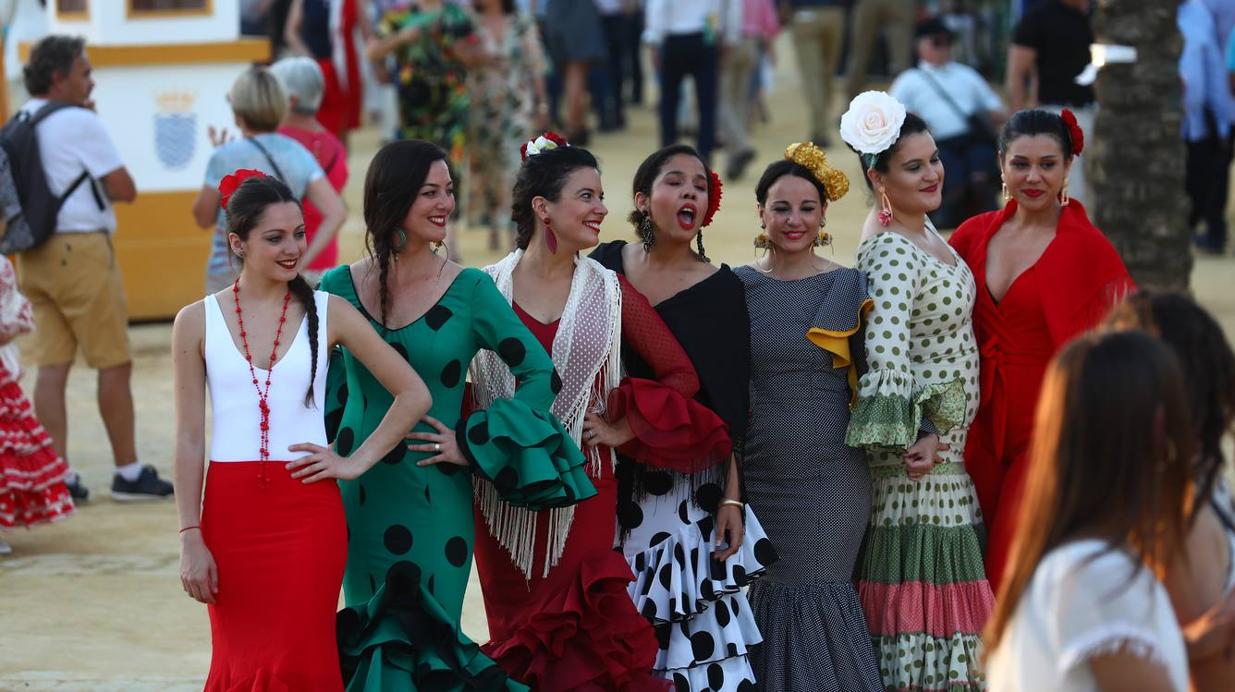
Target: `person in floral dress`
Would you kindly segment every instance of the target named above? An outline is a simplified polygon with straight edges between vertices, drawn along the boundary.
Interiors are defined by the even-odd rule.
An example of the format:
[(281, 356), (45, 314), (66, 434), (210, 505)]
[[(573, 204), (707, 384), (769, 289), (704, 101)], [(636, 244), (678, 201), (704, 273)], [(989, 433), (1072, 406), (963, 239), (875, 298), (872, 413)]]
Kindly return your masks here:
[(468, 72), (468, 83), (471, 100), (468, 136), (472, 198), (469, 208), (474, 225), (488, 225), (490, 250), (509, 245), (513, 242), (509, 196), (520, 164), (519, 149), (535, 128), (544, 126), (547, 113), (547, 104), (544, 74), (547, 67), (538, 30), (532, 17), (515, 11), (512, 0), (480, 0), (475, 4), (478, 13), (477, 32), (480, 46), (489, 60), (486, 65)]

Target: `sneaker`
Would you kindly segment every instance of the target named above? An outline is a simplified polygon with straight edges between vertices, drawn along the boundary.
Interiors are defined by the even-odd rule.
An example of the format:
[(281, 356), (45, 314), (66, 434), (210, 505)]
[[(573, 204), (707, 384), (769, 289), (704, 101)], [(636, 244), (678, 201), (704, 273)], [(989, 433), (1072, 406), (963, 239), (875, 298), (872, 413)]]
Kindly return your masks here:
[(170, 498), (173, 494), (173, 487), (170, 482), (160, 479), (155, 468), (145, 464), (138, 479), (133, 482), (128, 481), (118, 474), (114, 474), (111, 492), (113, 500), (121, 502), (152, 500)]
[(9, 544), (4, 540), (0, 538), (0, 556), (6, 556), (12, 554), (13, 550), (10, 544)]
[(75, 504), (79, 504), (86, 503), (89, 499), (90, 491), (82, 482), (79, 475), (71, 482), (66, 481), (65, 484)]
[(755, 158), (756, 154), (755, 150), (751, 149), (747, 149), (730, 156), (726, 172), (726, 177), (733, 180), (737, 180), (741, 178), (750, 162)]

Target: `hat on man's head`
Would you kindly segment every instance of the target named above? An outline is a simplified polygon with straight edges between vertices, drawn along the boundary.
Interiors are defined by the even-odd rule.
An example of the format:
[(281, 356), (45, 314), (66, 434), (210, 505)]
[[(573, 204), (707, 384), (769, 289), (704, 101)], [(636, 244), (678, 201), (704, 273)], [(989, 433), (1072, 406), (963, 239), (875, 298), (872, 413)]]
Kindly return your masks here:
[(951, 41), (956, 37), (954, 33), (939, 17), (930, 17), (918, 23), (915, 28), (914, 35), (915, 40), (929, 37), (942, 36)]

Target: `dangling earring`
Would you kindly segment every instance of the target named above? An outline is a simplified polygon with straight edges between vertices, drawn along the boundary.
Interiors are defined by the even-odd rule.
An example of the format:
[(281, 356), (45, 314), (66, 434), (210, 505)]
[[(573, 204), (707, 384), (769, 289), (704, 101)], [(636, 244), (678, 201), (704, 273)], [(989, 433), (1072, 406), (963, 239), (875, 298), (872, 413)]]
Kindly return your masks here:
[(880, 225), (884, 227), (889, 227), (893, 219), (893, 214), (889, 198), (887, 197), (886, 192), (881, 190), (881, 209), (877, 215), (877, 219)]
[(405, 248), (407, 246), (408, 240), (406, 233), (403, 228), (397, 228), (395, 232), (397, 239), (392, 245), (393, 257), (398, 262), (399, 255)]
[(1070, 202), (1070, 197), (1068, 189), (1069, 183), (1068, 179), (1066, 177), (1059, 195), (1059, 199), (1061, 206), (1068, 206)]
[(545, 243), (548, 249), (551, 254), (556, 254), (557, 248), (557, 238), (550, 225), (550, 221), (547, 216), (541, 220), (545, 230)]
[(431, 250), (435, 256), (438, 252), (446, 245), (443, 240), (433, 241)]
[(822, 224), (813, 246), (818, 247), (822, 247), (830, 245), (832, 241), (831, 235), (825, 231)]
[(696, 243), (698, 252), (698, 256), (701, 261), (706, 263), (711, 261), (710, 260), (705, 252), (702, 236), (702, 229), (696, 236)]
[(1001, 179), (1001, 193), (1003, 200), (1007, 201), (1011, 199), (1012, 196), (1006, 182)]
[(649, 252), (655, 244), (655, 234), (649, 211), (645, 213), (637, 229), (637, 234), (640, 239), (645, 252)]

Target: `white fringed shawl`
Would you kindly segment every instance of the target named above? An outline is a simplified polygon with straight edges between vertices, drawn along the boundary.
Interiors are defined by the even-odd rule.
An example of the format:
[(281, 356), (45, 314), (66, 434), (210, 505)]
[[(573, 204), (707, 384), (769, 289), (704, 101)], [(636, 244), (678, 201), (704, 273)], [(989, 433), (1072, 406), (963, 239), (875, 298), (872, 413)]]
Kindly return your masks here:
[[(563, 384), (550, 409), (587, 457), (592, 477), (599, 477), (604, 463), (614, 466), (616, 459), (613, 450), (607, 450), (607, 459), (602, 459), (599, 448), (582, 444), (582, 427), (591, 402), (596, 402), (595, 412), (603, 414), (608, 394), (621, 380), (620, 344), (621, 340), (621, 290), (616, 274), (590, 258), (576, 258), (571, 288), (552, 346), (551, 356)], [(507, 551), (526, 579), (531, 579), (538, 513), (504, 503), (493, 483), (477, 480), (474, 484), (477, 501), (491, 534)], [(513, 397), (515, 389), (515, 376), (495, 352), (482, 349), (473, 360), (470, 369), (475, 400), (482, 409), (499, 399)], [(542, 577), (561, 559), (573, 519), (574, 507), (550, 509), (548, 542)], [(513, 272), (523, 255), (523, 250), (517, 250), (500, 261), (483, 269), (493, 278), (497, 288), (507, 300), (513, 302)]]

